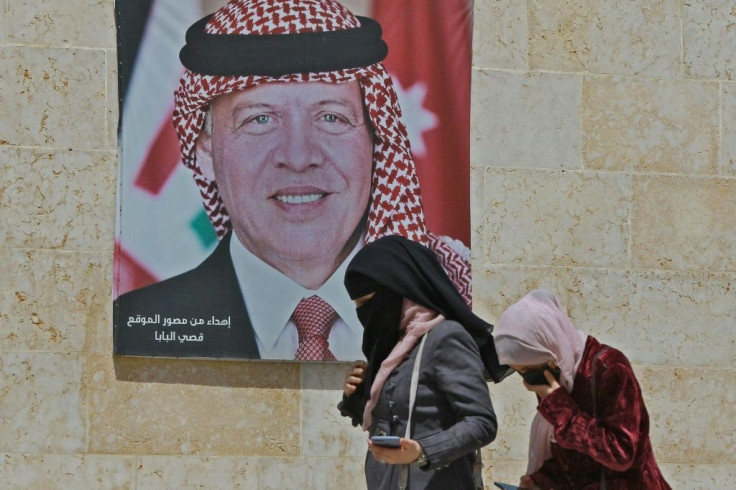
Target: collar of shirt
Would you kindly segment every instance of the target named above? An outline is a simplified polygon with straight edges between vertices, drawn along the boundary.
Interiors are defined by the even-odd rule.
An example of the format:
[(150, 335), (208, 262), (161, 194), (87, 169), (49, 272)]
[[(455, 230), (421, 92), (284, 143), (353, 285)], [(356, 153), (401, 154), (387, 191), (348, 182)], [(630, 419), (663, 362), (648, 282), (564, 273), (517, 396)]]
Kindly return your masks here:
[(250, 320), (258, 341), (268, 349), (272, 349), (290, 321), (291, 314), (302, 299), (314, 295), (318, 295), (333, 307), (341, 319), (358, 338), (362, 338), (362, 326), (358, 320), (354, 305), (345, 288), (343, 281), (347, 265), (364, 243), (364, 236), (360, 238), (352, 251), (325, 283), (318, 289), (310, 290), (298, 284), (254, 255), (238, 239), (234, 232), (231, 237), (230, 250), (233, 264)]

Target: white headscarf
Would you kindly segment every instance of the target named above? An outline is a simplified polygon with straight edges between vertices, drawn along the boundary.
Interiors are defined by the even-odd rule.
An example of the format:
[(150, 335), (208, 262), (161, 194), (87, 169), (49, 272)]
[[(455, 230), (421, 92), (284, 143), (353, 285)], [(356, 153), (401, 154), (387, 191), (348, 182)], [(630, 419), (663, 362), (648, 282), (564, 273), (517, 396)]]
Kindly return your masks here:
[[(564, 308), (554, 294), (546, 290), (538, 289), (529, 293), (503, 313), (493, 331), (494, 341), (500, 363), (514, 365), (537, 365), (552, 361), (560, 368), (560, 384), (568, 393), (572, 391), (575, 375), (582, 358), (587, 336), (584, 332), (576, 330)], [(551, 443), (553, 436), (553, 427), (537, 412), (531, 427), (527, 473), (531, 474), (539, 469), (545, 460), (551, 458)]]

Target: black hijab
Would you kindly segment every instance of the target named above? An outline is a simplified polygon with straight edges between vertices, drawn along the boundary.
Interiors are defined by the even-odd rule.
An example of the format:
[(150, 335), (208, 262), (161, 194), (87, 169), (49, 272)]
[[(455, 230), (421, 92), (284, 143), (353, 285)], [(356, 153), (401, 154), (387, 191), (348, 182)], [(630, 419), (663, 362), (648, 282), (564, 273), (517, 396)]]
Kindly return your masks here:
[(418, 304), (442, 314), (446, 319), (457, 321), (469, 332), (479, 347), (486, 370), (486, 377), (498, 382), (511, 372), (508, 366), (499, 364), (491, 333), (494, 327), (472, 312), (445, 272), (433, 251), (418, 243), (397, 235), (388, 235), (364, 246), (354, 257), (347, 267), (344, 284), (352, 300), (372, 292), (376, 294), (356, 311), (364, 329), (362, 350), (368, 361), (365, 379), (356, 392), (344, 402), (357, 408), (367, 400), (373, 379), (381, 364), (399, 340), (399, 325), (403, 298), (407, 298)]

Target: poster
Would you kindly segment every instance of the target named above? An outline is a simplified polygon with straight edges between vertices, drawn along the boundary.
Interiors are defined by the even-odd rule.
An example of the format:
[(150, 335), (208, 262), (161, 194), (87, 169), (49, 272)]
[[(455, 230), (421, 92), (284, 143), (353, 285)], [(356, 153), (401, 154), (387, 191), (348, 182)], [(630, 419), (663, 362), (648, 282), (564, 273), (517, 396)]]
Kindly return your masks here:
[[(120, 106), (118, 207), (114, 271), (114, 352), (119, 355), (244, 359), (295, 360), (300, 337), (292, 315), (300, 300), (316, 295), (328, 302), (335, 314), (326, 339), (334, 360), (361, 359), (362, 328), (342, 284), (344, 269), (361, 244), (386, 234), (401, 234), (432, 247), (460, 291), (469, 301), (469, 112), (471, 4), (468, 0), (391, 2), (386, 0), (366, 0), (361, 4), (380, 25), (379, 40), (389, 47), (379, 71), (374, 60), (367, 66), (331, 67), (342, 55), (350, 64), (355, 57), (354, 38), (380, 47), (369, 21), (362, 21), (326, 0), (246, 0), (230, 2), (207, 0), (128, 0), (116, 2)], [(281, 37), (264, 49), (251, 46), (253, 35), (239, 35), (235, 43), (217, 40), (237, 29), (269, 37), (302, 33), (320, 24), (343, 54), (320, 57), (320, 47), (302, 36), (285, 51)], [(287, 68), (287, 73), (272, 75), (229, 73), (188, 74), (179, 55), (185, 45), (194, 54), (189, 66), (206, 71), (251, 69), (252, 63), (265, 63), (266, 70)], [(340, 37), (323, 26), (345, 21)], [(315, 63), (308, 72), (290, 73), (301, 63)], [(206, 32), (204, 25), (214, 21), (222, 32)], [(210, 42), (216, 50), (201, 56), (200, 47)], [(217, 12), (186, 37), (192, 25)], [(255, 52), (261, 61), (248, 61)]]

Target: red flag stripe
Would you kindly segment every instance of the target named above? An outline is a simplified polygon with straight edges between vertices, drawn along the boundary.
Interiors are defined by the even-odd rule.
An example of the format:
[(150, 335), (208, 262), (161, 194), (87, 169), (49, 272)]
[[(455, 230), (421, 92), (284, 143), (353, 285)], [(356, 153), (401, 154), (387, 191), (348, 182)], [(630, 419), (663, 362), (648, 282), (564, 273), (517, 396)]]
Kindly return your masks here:
[(141, 264), (116, 241), (115, 245), (116, 269), (117, 267), (116, 281), (113, 294), (115, 298), (120, 295), (132, 290), (140, 288), (154, 283), (160, 280), (156, 276)]
[(396, 76), (405, 90), (419, 82), (425, 84), (428, 90), (424, 107), (439, 117), (438, 126), (422, 135), (427, 152), (424, 156), (414, 155), (422, 193), (422, 198), (428, 229), (441, 235), (449, 235), (469, 244), (470, 232), (470, 183), (469, 144), (472, 4), (470, 0), (376, 0), (373, 14), (384, 28), (383, 36), (389, 46), (389, 54), (384, 63), (390, 73)]
[(157, 134), (150, 147), (135, 179), (135, 186), (145, 190), (155, 195), (159, 193), (180, 162), (179, 144), (174, 127), (171, 121), (172, 106), (166, 113), (161, 123)]

